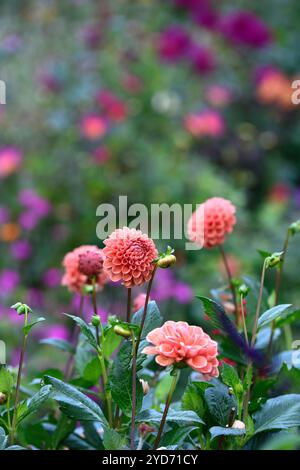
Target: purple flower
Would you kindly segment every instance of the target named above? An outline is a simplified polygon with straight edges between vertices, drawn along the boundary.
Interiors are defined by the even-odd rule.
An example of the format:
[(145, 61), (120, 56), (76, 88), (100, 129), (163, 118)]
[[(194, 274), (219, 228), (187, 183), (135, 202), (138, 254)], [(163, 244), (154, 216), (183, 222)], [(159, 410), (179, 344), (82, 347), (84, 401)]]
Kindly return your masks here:
[(58, 339), (67, 340), (69, 339), (69, 332), (67, 327), (63, 325), (51, 325), (47, 327), (45, 328), (47, 329), (44, 328), (42, 336), (44, 338)]
[(271, 33), (263, 21), (251, 12), (247, 11), (234, 11), (223, 18), (219, 24), (220, 32), (229, 40), (233, 43), (239, 45), (247, 45), (254, 48), (260, 48), (266, 46), (271, 40)]
[(0, 272), (0, 290), (1, 294), (8, 295), (12, 293), (18, 286), (20, 278), (18, 273), (16, 271), (7, 269)]
[(187, 51), (191, 43), (190, 38), (188, 34), (182, 27), (178, 26), (170, 26), (161, 33), (158, 42), (158, 52), (161, 59), (169, 63), (176, 62), (184, 58)]
[(51, 207), (48, 201), (37, 194), (34, 190), (30, 189), (26, 189), (20, 192), (19, 199), (20, 203), (25, 207), (34, 211), (39, 217), (43, 217), (47, 216), (50, 211)]
[(209, 30), (213, 30), (216, 29), (218, 23), (219, 17), (217, 12), (213, 10), (210, 6), (204, 6), (204, 7), (194, 11), (193, 16), (194, 21), (200, 26), (201, 26)]
[(19, 240), (14, 243), (11, 246), (10, 250), (11, 254), (15, 259), (20, 260), (24, 260), (28, 258), (31, 254), (32, 253), (32, 249), (30, 243), (26, 240)]
[(33, 309), (38, 308), (43, 308), (44, 304), (44, 296), (42, 291), (36, 288), (32, 288), (28, 290), (26, 298), (26, 303), (31, 306), (32, 306)]
[(179, 303), (184, 304), (190, 303), (193, 297), (193, 291), (191, 287), (187, 284), (183, 282), (177, 282), (176, 284), (176, 288), (174, 294), (175, 298)]
[(190, 47), (188, 56), (194, 71), (202, 75), (208, 73), (212, 72), (215, 68), (215, 59), (214, 55), (211, 50), (207, 47), (201, 46), (197, 44), (194, 44)]
[(62, 276), (60, 270), (55, 268), (51, 268), (45, 272), (43, 276), (43, 280), (46, 286), (52, 288), (57, 286), (60, 285)]
[(22, 228), (29, 231), (34, 229), (37, 225), (40, 219), (36, 213), (30, 210), (29, 210), (22, 213), (19, 218), (19, 223)]

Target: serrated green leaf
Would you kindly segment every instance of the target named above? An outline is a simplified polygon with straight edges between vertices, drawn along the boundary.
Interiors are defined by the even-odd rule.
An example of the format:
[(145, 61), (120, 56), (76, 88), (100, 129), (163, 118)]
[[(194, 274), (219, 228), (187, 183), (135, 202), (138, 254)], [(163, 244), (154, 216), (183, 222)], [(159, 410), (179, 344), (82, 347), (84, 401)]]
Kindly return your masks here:
[(261, 327), (265, 326), (278, 318), (280, 318), (284, 312), (286, 312), (291, 306), (291, 304), (281, 304), (283, 305), (278, 305), (266, 311), (259, 317), (258, 322), (258, 328), (263, 328)]
[(104, 355), (108, 360), (112, 354), (119, 346), (122, 340), (122, 337), (115, 334), (113, 330), (113, 328), (109, 328), (105, 333), (104, 341), (102, 345), (102, 350)]
[(205, 399), (209, 409), (210, 414), (217, 424), (225, 427), (228, 423), (234, 407), (237, 411), (237, 404), (236, 400), (234, 396), (229, 394), (227, 387), (218, 385), (220, 386), (209, 387), (205, 392)]
[(87, 339), (92, 347), (96, 349), (98, 348), (96, 339), (95, 334), (91, 326), (89, 325), (83, 320), (79, 317), (68, 314), (65, 313), (65, 315), (72, 319), (72, 320), (78, 324), (82, 333)]
[(164, 434), (160, 442), (160, 446), (165, 447), (167, 447), (173, 445), (177, 447), (175, 448), (181, 448), (178, 446), (182, 446), (182, 444), (185, 440), (187, 436), (189, 436), (191, 432), (198, 428), (195, 426), (186, 426), (182, 427), (180, 426), (175, 429), (172, 429)]
[(264, 431), (279, 429), (285, 429), (300, 426), (300, 394), (288, 394), (269, 399), (262, 407), (261, 410), (255, 413), (253, 417), (254, 418), (255, 426), (254, 435)]
[(246, 434), (246, 430), (244, 429), (233, 429), (235, 428), (216, 426), (214, 426), (209, 429), (211, 436), (211, 438), (212, 440), (219, 436), (241, 436)]
[(39, 408), (47, 401), (50, 396), (52, 389), (51, 384), (46, 386), (42, 387), (39, 391), (26, 401), (20, 404), (17, 414), (17, 419), (18, 425), (26, 418), (32, 414), (39, 410)]
[[(173, 410), (171, 407), (167, 416), (167, 422), (172, 422), (183, 425), (186, 424), (204, 424), (203, 420), (193, 411), (187, 411)], [(145, 410), (140, 413), (137, 417), (136, 422), (148, 422), (154, 424), (159, 424), (161, 421), (163, 413), (153, 409), (149, 410)]]
[[(154, 329), (159, 327), (162, 325), (163, 319), (161, 315), (158, 307), (155, 301), (149, 301), (147, 308), (147, 312), (145, 321), (141, 337), (142, 339), (146, 337), (148, 333)], [(144, 308), (142, 307), (133, 315), (132, 320), (132, 324), (140, 325), (143, 314)]]
[(52, 385), (53, 389), (52, 397), (58, 402), (63, 413), (73, 419), (85, 421), (97, 421), (106, 426), (108, 425), (107, 421), (99, 405), (74, 387), (50, 376), (45, 376), (44, 380), (46, 384)]
[(105, 428), (103, 438), (103, 444), (106, 450), (122, 450), (126, 442), (123, 436), (120, 435), (116, 430), (109, 428)]
[(221, 369), (221, 375), (223, 383), (227, 385), (229, 387), (235, 388), (236, 385), (240, 384), (240, 380), (236, 371), (232, 366), (225, 363), (224, 362)]

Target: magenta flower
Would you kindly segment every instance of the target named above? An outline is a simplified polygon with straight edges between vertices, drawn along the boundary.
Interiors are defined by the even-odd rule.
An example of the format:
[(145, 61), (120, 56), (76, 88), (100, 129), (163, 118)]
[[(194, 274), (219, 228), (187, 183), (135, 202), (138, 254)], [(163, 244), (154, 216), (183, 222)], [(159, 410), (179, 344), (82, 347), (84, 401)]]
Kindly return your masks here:
[(188, 52), (188, 58), (191, 64), (194, 71), (202, 75), (212, 72), (215, 68), (216, 64), (215, 57), (212, 51), (207, 47), (202, 46), (197, 44), (192, 44)]
[(0, 272), (0, 290), (1, 294), (9, 295), (10, 294), (14, 291), (15, 291), (19, 284), (20, 278), (19, 274), (16, 271), (9, 269)]
[(191, 42), (190, 38), (188, 34), (182, 27), (178, 26), (171, 26), (161, 32), (158, 40), (158, 53), (161, 59), (166, 62), (173, 63), (178, 61), (184, 58), (190, 46)]
[(27, 240), (18, 240), (12, 244), (10, 248), (10, 250), (12, 257), (18, 260), (23, 260), (28, 259), (32, 252), (32, 248), (30, 244)]
[(220, 31), (228, 40), (237, 45), (246, 45), (255, 48), (260, 48), (266, 46), (271, 40), (271, 33), (270, 31), (263, 21), (250, 11), (234, 11), (221, 19), (219, 25)]

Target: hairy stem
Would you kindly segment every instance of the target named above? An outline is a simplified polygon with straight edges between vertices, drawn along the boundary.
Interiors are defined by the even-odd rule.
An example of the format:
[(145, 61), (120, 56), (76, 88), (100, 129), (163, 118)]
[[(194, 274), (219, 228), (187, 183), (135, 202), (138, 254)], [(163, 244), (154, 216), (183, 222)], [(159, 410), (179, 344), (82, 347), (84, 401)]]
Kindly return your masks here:
[(153, 449), (155, 450), (158, 448), (161, 438), (165, 424), (167, 416), (172, 399), (176, 386), (179, 375), (179, 370), (175, 369), (173, 377), (168, 395), (165, 406), (161, 422), (159, 428), (158, 433), (155, 440)]
[(228, 261), (227, 256), (224, 250), (223, 245), (219, 245), (220, 252), (222, 257), (227, 276), (232, 294), (235, 311), (236, 324), (238, 327), (239, 321), (238, 308), (236, 294), (232, 276)]

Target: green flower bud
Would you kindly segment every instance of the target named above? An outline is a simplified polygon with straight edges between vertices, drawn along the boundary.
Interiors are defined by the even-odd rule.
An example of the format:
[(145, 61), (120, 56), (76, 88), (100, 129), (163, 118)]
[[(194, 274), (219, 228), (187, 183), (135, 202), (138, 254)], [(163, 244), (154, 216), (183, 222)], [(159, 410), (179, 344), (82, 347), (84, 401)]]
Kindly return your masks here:
[(15, 309), (19, 316), (20, 315), (24, 315), (26, 313), (32, 313), (32, 309), (26, 304), (24, 303), (18, 302), (10, 307), (13, 309)]
[(283, 254), (283, 252), (278, 252), (274, 253), (266, 259), (266, 264), (267, 268), (272, 268), (277, 266), (281, 263)]
[(114, 333), (127, 339), (131, 337), (131, 333), (130, 330), (128, 330), (118, 325), (115, 325), (114, 328)]
[(1, 392), (0, 393), (0, 406), (5, 404), (7, 401), (7, 395)]
[(91, 321), (91, 322), (94, 327), (98, 327), (100, 324), (101, 323), (101, 319), (100, 319), (99, 315), (93, 315)]
[(295, 235), (295, 234), (300, 232), (300, 219), (292, 223), (289, 227), (289, 232), (292, 234), (290, 235)]
[(173, 255), (167, 255), (163, 257), (159, 259), (158, 258), (157, 265), (158, 267), (163, 268), (163, 269), (168, 268), (176, 263), (176, 257)]
[(238, 290), (239, 294), (243, 296), (244, 297), (246, 297), (249, 292), (250, 288), (245, 284), (244, 284), (240, 285), (240, 286)]

